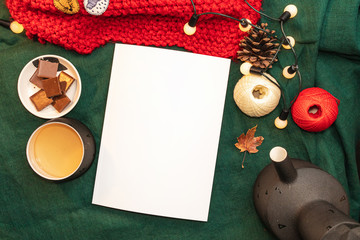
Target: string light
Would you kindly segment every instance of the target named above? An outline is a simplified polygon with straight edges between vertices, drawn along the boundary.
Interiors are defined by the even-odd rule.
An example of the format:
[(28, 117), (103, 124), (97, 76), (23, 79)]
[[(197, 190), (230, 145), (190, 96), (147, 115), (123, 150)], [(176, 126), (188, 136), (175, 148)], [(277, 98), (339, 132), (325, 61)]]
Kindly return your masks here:
[(184, 30), (185, 34), (189, 35), (193, 35), (196, 31), (196, 24), (199, 17), (200, 16), (195, 13), (194, 13), (190, 19), (189, 22), (184, 25)]
[(8, 28), (13, 32), (17, 34), (21, 33), (22, 31), (23, 33), (24, 27), (16, 21), (12, 21), (12, 22), (4, 20), (1, 20), (0, 18), (0, 25), (4, 27)]
[(289, 5), (287, 5), (284, 9), (283, 13), (279, 18), (280, 22), (285, 22), (291, 18), (294, 18), (297, 14), (297, 7), (295, 5), (291, 4)]
[(252, 68), (252, 64), (248, 62), (243, 62), (245, 63), (241, 64), (240, 68), (240, 72), (244, 75), (249, 75), (250, 73), (250, 69)]
[(245, 19), (245, 21), (240, 22), (239, 25), (240, 30), (244, 32), (248, 32), (251, 28), (252, 27), (251, 25), (251, 21), (249, 19)]
[(283, 69), (282, 73), (285, 78), (289, 79), (293, 78), (296, 74), (296, 69), (294, 65), (290, 65), (292, 66), (287, 66)]
[[(183, 29), (186, 35), (193, 35), (196, 31), (196, 24), (199, 17), (203, 15), (216, 15), (228, 18), (239, 22), (239, 28), (243, 31), (249, 31), (252, 27), (260, 30), (264, 30), (257, 26), (253, 24), (252, 24), (250, 20), (245, 18), (239, 19), (236, 18), (225, 14), (214, 12), (206, 12), (199, 14), (197, 14), (195, 5), (193, 0), (190, 0), (192, 4), (194, 13), (193, 14), (189, 21), (184, 25)], [(246, 3), (248, 5), (256, 11), (259, 12), (251, 6), (246, 0), (244, 0)]]
[(282, 129), (286, 128), (286, 127), (288, 123), (287, 119), (289, 112), (288, 110), (283, 110), (280, 115), (280, 116), (275, 119), (274, 124), (278, 129)]
[(196, 26), (191, 27), (189, 24), (190, 23), (186, 23), (184, 26), (184, 30), (185, 34), (189, 35), (193, 35), (196, 31)]
[[(299, 89), (297, 94), (291, 102), (289, 107), (287, 109), (285, 98), (283, 92), (282, 93), (283, 100), (284, 106), (282, 111), (279, 117), (277, 117), (274, 121), (275, 126), (279, 129), (282, 129), (286, 127), (288, 122), (287, 119), (291, 105), (294, 103), (297, 97), (301, 90), (302, 82), (301, 75), (298, 68), (298, 59), (295, 50), (294, 51), (295, 40), (292, 36), (287, 36), (285, 32), (283, 27), (283, 23), (297, 15), (297, 7), (291, 4), (285, 7), (283, 14), (277, 19), (271, 17), (256, 10), (252, 7), (255, 11), (267, 18), (280, 22), (280, 26), (283, 36), (283, 40), (282, 38), (281, 45), (286, 49), (291, 49), (293, 53), (296, 62), (292, 65), (284, 68), (283, 73), (284, 77), (289, 79), (294, 77), (298, 72), (299, 85)], [(279, 47), (276, 55), (279, 53), (280, 47)], [(250, 4), (246, 0), (245, 1), (249, 6)], [(276, 56), (275, 55), (271, 63), (272, 63)], [(277, 87), (281, 89), (280, 86)], [(251, 73), (251, 68), (250, 71)]]
[[(250, 4), (245, 0), (244, 0), (246, 4), (256, 12), (265, 17), (272, 20), (279, 21), (282, 34), (282, 38), (280, 39), (275, 36), (274, 37), (281, 42), (276, 52), (269, 65), (265, 69), (255, 68), (252, 64), (248, 62), (244, 62), (240, 67), (240, 71), (243, 75), (256, 74), (261, 75), (265, 77), (274, 84), (280, 89), (283, 101), (283, 109), (279, 117), (275, 119), (274, 123), (277, 128), (282, 129), (287, 126), (287, 119), (291, 106), (295, 101), (301, 90), (302, 86), (302, 81), (300, 72), (298, 68), (298, 59), (296, 53), (294, 49), (295, 44), (295, 40), (292, 36), (287, 36), (283, 28), (283, 24), (290, 19), (295, 17), (298, 11), (296, 6), (292, 4), (286, 6), (282, 14), (279, 18), (274, 18), (264, 13), (257, 10)], [(290, 103), (290, 104), (287, 108), (285, 97), (281, 88), (279, 84), (275, 82), (265, 74), (269, 67), (275, 60), (280, 50), (281, 46), (285, 49), (291, 49), (294, 56), (295, 62), (293, 65), (288, 66), (283, 69), (282, 73), (285, 78), (289, 79), (293, 78), (297, 73), (299, 82), (299, 89), (297, 94)], [(200, 16), (209, 14), (221, 16), (232, 19), (239, 22), (239, 27), (241, 31), (248, 32), (252, 27), (257, 31), (263, 31), (265, 30), (251, 23), (251, 21), (245, 18), (239, 19), (224, 14), (213, 12), (207, 12), (199, 14), (196, 13), (196, 8), (193, 0), (190, 0), (194, 9), (194, 13), (188, 23), (184, 24), (184, 32), (188, 35), (193, 35), (196, 31), (196, 24)]]
[(289, 5), (288, 5), (284, 8), (284, 12), (289, 12), (290, 14), (290, 18), (294, 18), (297, 14), (298, 11), (296, 6), (292, 4)]
[[(287, 49), (291, 49), (291, 45), (293, 48), (295, 45), (295, 39), (293, 37), (289, 36), (287, 36), (287, 40), (289, 41), (287, 41), (282, 44), (283, 48)], [(290, 42), (290, 45), (287, 43)]]
[(21, 31), (22, 33), (24, 29), (23, 25), (19, 24), (17, 21), (13, 21), (12, 23), (11, 21), (10, 27), (11, 31), (17, 34), (21, 33)]

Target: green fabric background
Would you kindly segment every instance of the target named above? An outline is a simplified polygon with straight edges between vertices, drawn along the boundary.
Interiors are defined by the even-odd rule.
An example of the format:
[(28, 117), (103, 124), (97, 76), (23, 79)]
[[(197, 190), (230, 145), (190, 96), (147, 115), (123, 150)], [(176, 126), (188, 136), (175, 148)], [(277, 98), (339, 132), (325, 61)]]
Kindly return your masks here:
[[(285, 130), (279, 130), (274, 127), (273, 122), (280, 112), (282, 103), (268, 116), (257, 118), (249, 118), (239, 110), (232, 99), (232, 93), (236, 82), (240, 79), (239, 62), (232, 61), (227, 93), (216, 167), (208, 223), (198, 222), (158, 217), (105, 208), (91, 204), (98, 154), (91, 168), (81, 177), (71, 181), (62, 183), (49, 182), (37, 176), (28, 165), (25, 152), (26, 143), (32, 132), (45, 121), (30, 114), (22, 105), (17, 94), (17, 80), (20, 72), (27, 62), (42, 54), (54, 54), (62, 56), (74, 63), (81, 76), (83, 85), (81, 98), (77, 105), (67, 116), (78, 119), (87, 125), (93, 133), (98, 147), (100, 142), (114, 47), (112, 43), (98, 49), (90, 55), (84, 56), (51, 44), (43, 44), (27, 39), (25, 34), (16, 35), (4, 28), (0, 27), (0, 206), (0, 239), (250, 239), (255, 240), (276, 239), (264, 226), (256, 214), (252, 200), (252, 187), (257, 175), (270, 161), (268, 155), (271, 148), (278, 145), (285, 147), (291, 157), (307, 160), (321, 167), (338, 179), (349, 195), (351, 208), (351, 216), (358, 221), (360, 206), (360, 187), (355, 158), (355, 146), (359, 139), (360, 129), (360, 114), (358, 93), (360, 89), (360, 43), (358, 39), (359, 20), (358, 15), (360, 0), (295, 0), (291, 2), (284, 0), (263, 0), (263, 10), (271, 16), (280, 16), (285, 6), (291, 3), (298, 5), (299, 12), (297, 16), (285, 24), (285, 31), (297, 40), (295, 48), (299, 57), (299, 65), (303, 78), (303, 88), (317, 86), (327, 90), (340, 100), (339, 115), (334, 125), (321, 133), (311, 133), (303, 131), (289, 117), (289, 125)], [(257, 136), (263, 136), (265, 139), (257, 154), (246, 155), (245, 169), (240, 168), (243, 155), (234, 146), (237, 136), (258, 124)], [(284, 89), (288, 102), (296, 94), (298, 86), (297, 78), (290, 80), (284, 79), (281, 75), (282, 68), (293, 63), (293, 57), (290, 51), (281, 51), (278, 62), (270, 72), (277, 79)], [(8, 19), (9, 15), (4, 0), (0, 4), (0, 19)], [(269, 23), (269, 27), (280, 33), (278, 24), (269, 20), (261, 19)], [(138, 140), (144, 144), (143, 139)]]

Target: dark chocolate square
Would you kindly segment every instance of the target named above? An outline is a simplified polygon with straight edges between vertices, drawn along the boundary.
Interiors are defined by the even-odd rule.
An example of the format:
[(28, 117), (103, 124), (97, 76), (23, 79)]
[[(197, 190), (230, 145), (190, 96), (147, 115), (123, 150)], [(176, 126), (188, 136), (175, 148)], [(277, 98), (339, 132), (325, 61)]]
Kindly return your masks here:
[(57, 73), (58, 65), (58, 63), (48, 62), (50, 61), (39, 60), (39, 64), (38, 71), (39, 71), (37, 76), (43, 78), (52, 78), (56, 77)]
[(67, 83), (65, 82), (59, 82), (61, 91), (62, 93), (62, 95), (66, 93), (66, 89)]
[(52, 105), (59, 113), (63, 111), (65, 108), (71, 101), (67, 96), (66, 94), (62, 94), (64, 95), (57, 96), (53, 98), (53, 102), (51, 103)]
[(44, 88), (47, 97), (51, 97), (61, 95), (62, 93), (61, 91), (59, 82), (57, 77), (53, 78), (51, 78), (42, 80), (43, 90)]

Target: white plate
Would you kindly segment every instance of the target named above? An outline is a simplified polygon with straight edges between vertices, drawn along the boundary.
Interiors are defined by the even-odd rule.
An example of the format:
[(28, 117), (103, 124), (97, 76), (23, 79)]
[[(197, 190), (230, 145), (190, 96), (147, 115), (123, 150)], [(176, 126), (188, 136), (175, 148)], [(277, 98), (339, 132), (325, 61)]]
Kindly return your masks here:
[[(55, 55), (43, 55), (38, 57), (37, 57), (27, 63), (20, 73), (18, 81), (18, 94), (21, 101), (23, 105), (29, 112), (38, 117), (46, 119), (50, 119), (59, 117), (63, 116), (68, 113), (74, 108), (78, 101), (80, 97), (81, 93), (81, 81), (80, 76), (78, 72), (71, 62), (62, 57)], [(31, 77), (34, 73), (36, 71), (36, 67), (33, 65), (33, 61), (46, 57), (54, 57), (58, 59), (61, 64), (65, 66), (68, 69), (64, 71), (76, 79), (70, 87), (66, 93), (71, 101), (67, 107), (60, 113), (54, 108), (51, 104), (42, 110), (41, 111), (37, 111), (33, 103), (31, 102), (30, 97), (40, 89), (29, 81)], [(60, 71), (56, 73), (59, 75)]]

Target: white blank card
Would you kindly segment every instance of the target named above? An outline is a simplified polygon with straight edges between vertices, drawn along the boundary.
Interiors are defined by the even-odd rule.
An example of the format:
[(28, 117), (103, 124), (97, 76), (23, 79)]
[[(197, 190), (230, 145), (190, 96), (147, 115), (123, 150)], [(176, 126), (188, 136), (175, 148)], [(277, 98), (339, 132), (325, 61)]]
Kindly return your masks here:
[(168, 217), (202, 221), (207, 221), (208, 215), (225, 99), (230, 63), (229, 59), (208, 56), (172, 50), (132, 45), (116, 44), (114, 55), (102, 135), (92, 203), (108, 207), (135, 212)]

